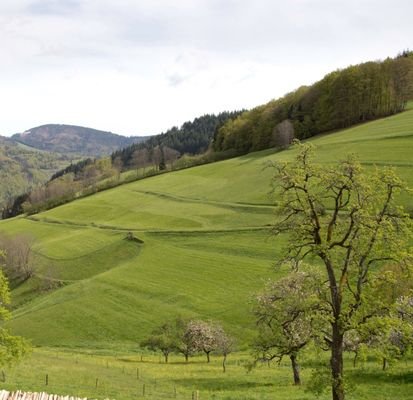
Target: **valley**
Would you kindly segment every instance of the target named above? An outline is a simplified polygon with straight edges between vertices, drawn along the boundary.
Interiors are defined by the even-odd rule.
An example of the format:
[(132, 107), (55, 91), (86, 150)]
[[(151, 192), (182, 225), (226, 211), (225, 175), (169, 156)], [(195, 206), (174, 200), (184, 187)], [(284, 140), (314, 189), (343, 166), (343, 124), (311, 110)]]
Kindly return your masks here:
[[(141, 394), (143, 381), (125, 393), (126, 379), (133, 379), (137, 367), (145, 371), (147, 383), (157, 381), (159, 386), (168, 386), (171, 394), (174, 386), (187, 399), (192, 390), (201, 390), (201, 398), (232, 399), (270, 399), (276, 386), (289, 395), (290, 399), (310, 399), (312, 395), (290, 385), (288, 366), (261, 367), (249, 375), (243, 365), (249, 360), (248, 345), (254, 334), (254, 319), (251, 315), (251, 299), (267, 279), (281, 276), (284, 272), (273, 268), (274, 262), (287, 238), (271, 236), (271, 227), (275, 220), (274, 211), (277, 194), (270, 195), (273, 170), (267, 165), (269, 161), (292, 160), (297, 150), (291, 148), (283, 151), (266, 150), (206, 165), (168, 173), (126, 184), (29, 217), (23, 216), (0, 222), (0, 232), (11, 234), (30, 233), (35, 239), (34, 249), (38, 260), (38, 266), (33, 277), (13, 290), (13, 318), (7, 324), (14, 333), (28, 337), (37, 347), (31, 359), (12, 371), (10, 386), (17, 385), (24, 387), (35, 376), (30, 363), (39, 363), (41, 371), (51, 371), (62, 384), (56, 385), (56, 391), (65, 391), (73, 381), (83, 382), (75, 392), (85, 396), (92, 392), (81, 385), (92, 385), (93, 375), (114, 374), (125, 384), (109, 383), (109, 376), (100, 395), (129, 399)], [(333, 164), (349, 153), (355, 153), (367, 169), (392, 165), (409, 186), (413, 187), (413, 163), (411, 150), (413, 146), (413, 106), (405, 112), (344, 130), (310, 139), (317, 149), (317, 163)], [(227, 331), (236, 338), (238, 352), (230, 357), (229, 373), (223, 379), (218, 359), (206, 367), (197, 356), (186, 367), (174, 356), (172, 365), (173, 373), (152, 354), (139, 349), (138, 344), (157, 324), (178, 317), (210, 319), (221, 322)], [(358, 382), (360, 389), (357, 399), (372, 398), (384, 400), (396, 388), (384, 380), (379, 392), (374, 387), (378, 372), (377, 364), (369, 358), (364, 365), (365, 382)], [(398, 364), (390, 371), (406, 382), (397, 392), (397, 398), (407, 400), (412, 389), (411, 372), (412, 360), (407, 365)], [(51, 290), (42, 290), (43, 277), (50, 272), (59, 285)], [(412, 213), (411, 194), (403, 194), (399, 200)], [(74, 359), (82, 367), (64, 377)], [(312, 363), (303, 364), (304, 380), (309, 379)], [(116, 366), (116, 370), (104, 372), (106, 363)], [(153, 359), (142, 364), (139, 358), (142, 354)], [(140, 241), (126, 240), (129, 231)], [(153, 398), (164, 398), (154, 390)], [(356, 372), (350, 372), (356, 381)]]

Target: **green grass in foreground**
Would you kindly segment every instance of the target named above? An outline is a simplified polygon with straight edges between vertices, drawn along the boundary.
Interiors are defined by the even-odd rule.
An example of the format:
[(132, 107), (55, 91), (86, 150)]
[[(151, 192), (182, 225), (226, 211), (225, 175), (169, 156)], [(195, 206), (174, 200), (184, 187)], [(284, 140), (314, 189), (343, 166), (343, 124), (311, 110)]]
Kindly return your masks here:
[[(314, 395), (306, 391), (305, 383), (310, 380), (312, 371), (317, 365), (313, 363), (304, 363), (302, 371), (303, 387), (293, 386), (289, 362), (284, 362), (279, 366), (275, 364), (262, 364), (248, 373), (244, 364), (250, 360), (247, 353), (237, 353), (229, 356), (226, 374), (222, 372), (221, 357), (212, 357), (210, 364), (206, 364), (205, 357), (198, 356), (191, 359), (189, 363), (185, 364), (182, 357), (172, 356), (169, 364), (164, 364), (157, 355), (136, 352), (125, 349), (116, 353), (112, 350), (78, 353), (53, 349), (36, 349), (31, 357), (17, 368), (6, 371), (6, 382), (1, 384), (1, 388), (37, 391), (46, 391), (50, 393), (77, 395), (83, 397), (129, 399), (143, 398), (143, 390), (145, 390), (145, 398), (154, 399), (191, 399), (193, 391), (199, 391), (199, 399), (233, 400), (260, 399), (264, 400), (277, 399), (306, 400), (315, 399)], [(347, 398), (357, 400), (369, 399), (386, 400), (394, 399), (403, 400), (411, 399), (413, 384), (412, 361), (395, 364), (385, 373), (381, 372), (379, 362), (369, 361), (355, 368), (348, 366), (348, 379), (352, 389)], [(319, 398), (326, 399), (330, 398), (328, 391)], [(44, 385), (48, 374), (48, 386)], [(323, 354), (322, 359), (327, 361)]]

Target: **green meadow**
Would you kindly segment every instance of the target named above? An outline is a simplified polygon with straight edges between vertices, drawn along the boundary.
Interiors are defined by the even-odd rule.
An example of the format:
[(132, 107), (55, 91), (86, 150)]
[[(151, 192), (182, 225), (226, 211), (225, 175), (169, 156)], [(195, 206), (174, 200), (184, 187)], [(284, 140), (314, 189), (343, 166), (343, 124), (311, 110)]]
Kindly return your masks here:
[[(280, 364), (261, 364), (249, 373), (245, 366), (250, 359), (248, 352), (239, 352), (230, 356), (227, 363), (227, 373), (222, 373), (221, 357), (212, 357), (210, 364), (206, 364), (204, 357), (193, 357), (187, 365), (180, 356), (172, 356), (169, 364), (162, 363), (158, 355), (140, 352), (137, 348), (116, 347), (86, 351), (43, 348), (34, 350), (33, 354), (16, 368), (6, 371), (6, 382), (2, 383), (2, 387), (10, 391), (17, 387), (22, 390), (77, 395), (83, 397), (107, 399), (113, 398), (130, 400), (135, 399), (192, 399), (192, 395), (198, 392), (198, 399), (233, 400), (271, 400), (276, 399), (309, 400), (315, 399), (315, 395), (307, 391), (305, 385), (298, 387), (293, 385), (289, 363), (285, 361)], [(364, 400), (370, 399), (387, 400), (393, 399), (410, 400), (413, 385), (412, 362), (402, 362), (392, 367), (384, 374), (380, 369), (380, 363), (373, 360), (368, 360), (353, 368), (349, 359), (347, 377), (349, 384), (349, 399)], [(322, 368), (327, 358), (324, 354), (319, 361), (304, 361), (302, 372), (304, 382), (310, 381), (315, 368)], [(318, 398), (322, 400), (331, 398), (327, 388)], [(312, 353), (311, 358), (316, 359), (316, 355)]]
[[(142, 395), (142, 385), (146, 382), (146, 398), (163, 398), (177, 390), (177, 398), (190, 398), (192, 390), (199, 390), (203, 398), (230, 399), (311, 399), (313, 395), (292, 386), (288, 364), (263, 366), (247, 374), (244, 364), (249, 360), (248, 344), (254, 333), (254, 321), (250, 313), (252, 297), (268, 278), (277, 276), (273, 263), (287, 238), (274, 238), (271, 234), (276, 199), (270, 195), (272, 170), (266, 166), (271, 161), (293, 159), (296, 151), (292, 149), (279, 152), (268, 150), (220, 162), (173, 172), (129, 183), (33, 216), (0, 221), (0, 231), (11, 235), (25, 233), (34, 237), (38, 268), (34, 277), (13, 291), (13, 318), (8, 324), (13, 333), (30, 338), (36, 349), (31, 357), (7, 373), (5, 387), (49, 391), (101, 398), (135, 398)], [(413, 188), (413, 108), (401, 114), (312, 139), (317, 148), (317, 162), (331, 164), (355, 152), (367, 169), (393, 165), (409, 186)], [(222, 375), (218, 357), (208, 367), (199, 356), (186, 366), (176, 355), (170, 365), (161, 364), (154, 354), (145, 354), (142, 362), (138, 344), (156, 325), (178, 316), (218, 320), (237, 340), (239, 352), (231, 356), (228, 374)], [(413, 390), (413, 361), (401, 362), (382, 374), (378, 364), (371, 359), (364, 366), (350, 372), (357, 388), (349, 397), (356, 399), (408, 399)], [(59, 283), (53, 290), (45, 290), (42, 285), (51, 270), (51, 279)], [(413, 199), (404, 193), (399, 201), (412, 211)], [(313, 365), (303, 364), (304, 381), (309, 379)], [(50, 387), (44, 388), (44, 374), (50, 374)], [(129, 231), (140, 241), (126, 240)], [(137, 379), (137, 367), (142, 375)]]

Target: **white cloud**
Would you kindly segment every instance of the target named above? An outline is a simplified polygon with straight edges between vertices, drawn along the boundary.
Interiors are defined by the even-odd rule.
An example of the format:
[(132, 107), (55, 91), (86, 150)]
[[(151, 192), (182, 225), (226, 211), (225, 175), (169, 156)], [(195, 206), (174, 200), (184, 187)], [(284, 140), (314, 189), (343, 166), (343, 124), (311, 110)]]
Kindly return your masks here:
[(54, 122), (79, 124), (126, 134), (156, 133), (205, 113), (254, 106), (318, 79), (331, 70), (367, 60), (386, 57), (412, 45), (413, 27), (410, 20), (413, 10), (413, 4), (409, 1), (361, 0), (294, 0), (290, 1), (258, 0), (151, 0), (5, 0), (0, 3), (0, 44), (2, 51), (0, 73), (2, 121), (0, 128), (1, 134), (11, 134), (43, 123)]

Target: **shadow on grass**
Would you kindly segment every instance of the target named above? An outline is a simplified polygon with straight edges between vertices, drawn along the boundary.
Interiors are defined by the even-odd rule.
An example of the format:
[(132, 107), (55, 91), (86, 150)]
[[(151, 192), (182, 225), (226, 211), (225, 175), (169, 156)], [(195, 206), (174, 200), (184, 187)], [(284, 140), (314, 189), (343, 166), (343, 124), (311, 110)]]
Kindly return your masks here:
[(193, 377), (195, 378), (189, 378), (173, 380), (176, 384), (188, 387), (195, 387), (200, 390), (215, 391), (222, 390), (229, 391), (227, 390), (234, 391), (251, 389), (266, 388), (275, 388), (280, 385), (278, 385), (274, 382), (256, 382), (235, 381), (232, 376), (231, 379), (215, 378), (206, 378), (202, 379)]
[(413, 371), (409, 372), (396, 372), (388, 371), (374, 370), (353, 370), (355, 371), (348, 372), (347, 375), (354, 383), (363, 383), (370, 382), (375, 384), (382, 383), (405, 384), (413, 384)]

